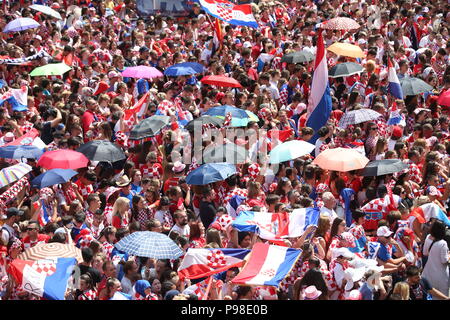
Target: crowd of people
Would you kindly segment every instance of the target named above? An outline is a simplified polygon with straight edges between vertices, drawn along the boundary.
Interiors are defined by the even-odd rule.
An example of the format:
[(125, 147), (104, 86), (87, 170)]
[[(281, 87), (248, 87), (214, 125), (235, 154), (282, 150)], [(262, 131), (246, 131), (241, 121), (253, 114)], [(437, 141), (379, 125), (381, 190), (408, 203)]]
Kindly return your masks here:
[[(66, 300), (109, 300), (118, 292), (129, 294), (136, 300), (199, 299), (194, 291), (187, 289), (197, 281), (179, 278), (177, 271), (180, 260), (161, 260), (123, 255), (113, 245), (133, 232), (149, 230), (166, 234), (185, 252), (190, 248), (251, 248), (256, 242), (265, 240), (252, 233), (236, 231), (229, 223), (244, 210), (288, 214), (298, 208), (318, 207), (321, 215), (316, 227), (308, 229), (311, 237), (285, 240), (285, 245), (303, 250), (299, 260), (278, 288), (233, 285), (232, 280), (241, 270), (234, 267), (217, 277), (208, 299), (251, 300), (269, 299), (318, 300), (406, 300), (449, 299), (449, 238), (445, 222), (424, 216), (416, 209), (432, 202), (445, 213), (450, 213), (450, 157), (449, 106), (438, 104), (438, 97), (450, 88), (450, 10), (447, 1), (324, 0), (255, 1), (251, 6), (259, 28), (223, 24), (224, 39), (218, 49), (214, 43), (214, 24), (198, 3), (193, 3), (188, 16), (174, 17), (153, 16), (139, 17), (134, 0), (91, 0), (43, 1), (62, 15), (62, 21), (32, 10), (30, 0), (5, 1), (0, 16), (0, 28), (18, 17), (30, 17), (40, 23), (41, 27), (18, 32), (1, 34), (0, 59), (1, 90), (28, 88), (28, 104), (25, 110), (16, 112), (8, 101), (3, 101), (0, 110), (0, 148), (35, 129), (48, 150), (75, 149), (92, 140), (106, 140), (114, 143), (126, 153), (128, 159), (114, 163), (90, 163), (67, 183), (39, 189), (30, 187), (30, 180), (44, 172), (34, 159), (0, 159), (1, 169), (25, 160), (33, 169), (27, 176), (2, 188), (0, 197), (3, 216), (1, 270), (2, 300), (40, 299), (19, 286), (8, 272), (8, 266), (21, 252), (41, 243), (56, 242), (73, 244), (82, 250), (81, 275), (78, 287), (68, 286)], [(238, 173), (222, 181), (204, 186), (186, 184), (186, 175), (199, 164), (183, 161), (183, 125), (176, 120), (194, 120), (210, 109), (221, 105), (229, 105), (253, 112), (260, 120), (248, 122), (246, 129), (290, 131), (285, 140), (309, 140), (317, 134), (316, 148), (313, 154), (279, 164), (275, 170), (268, 170), (267, 158), (253, 158), (237, 165)], [(329, 78), (333, 109), (326, 125), (316, 131), (306, 125), (315, 61), (293, 64), (280, 61), (284, 55), (301, 50), (316, 54), (318, 32), (322, 32), (326, 47), (336, 42), (347, 42), (360, 46), (366, 58), (350, 58), (327, 51), (328, 68), (343, 62), (356, 62), (365, 68), (361, 73), (343, 78)], [(311, 161), (324, 150), (338, 147), (359, 149), (369, 160), (400, 159), (408, 165), (407, 169), (393, 174), (375, 177), (361, 176), (359, 171), (339, 172), (323, 170)], [(207, 70), (203, 74), (147, 79), (124, 78), (121, 74), (127, 67), (146, 65), (164, 72), (168, 67), (181, 62), (198, 62)], [(392, 63), (399, 77), (417, 77), (429, 84), (433, 90), (396, 100), (388, 93), (388, 58)], [(172, 123), (155, 136), (138, 142), (128, 139), (132, 126), (157, 113), (171, 116)], [(379, 119), (341, 128), (338, 122), (346, 112), (366, 108), (381, 113)], [(360, 29), (347, 31), (318, 29), (316, 24), (338, 16), (352, 18), (360, 24)], [(29, 77), (33, 68), (55, 62), (63, 62), (72, 68), (61, 76)], [(242, 88), (234, 89), (205, 85), (199, 81), (204, 75), (226, 75), (238, 80)], [(125, 111), (133, 107), (148, 91), (145, 113), (130, 123), (124, 121)], [(48, 54), (21, 64), (7, 64), (4, 59), (18, 59), (33, 56), (43, 50)], [(252, 143), (248, 138), (232, 141), (253, 153), (261, 142)], [(352, 220), (345, 217), (345, 194), (350, 188)], [(394, 126), (387, 123), (394, 107), (403, 120)], [(43, 226), (39, 218), (44, 206), (52, 220)], [(229, 203), (236, 195), (244, 199), (237, 208)], [(202, 148), (218, 142), (202, 140)], [(360, 251), (354, 249), (362, 240), (365, 245)], [(357, 264), (362, 262), (366, 266), (361, 274)], [(367, 209), (378, 205), (378, 214)], [(377, 244), (374, 254), (369, 243)]]

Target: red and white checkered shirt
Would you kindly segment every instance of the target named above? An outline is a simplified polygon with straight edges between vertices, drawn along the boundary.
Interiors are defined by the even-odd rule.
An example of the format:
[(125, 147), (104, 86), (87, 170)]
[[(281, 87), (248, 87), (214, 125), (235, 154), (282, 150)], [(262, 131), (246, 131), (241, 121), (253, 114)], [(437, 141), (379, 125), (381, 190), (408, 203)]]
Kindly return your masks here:
[(422, 176), (421, 172), (419, 168), (414, 162), (409, 159), (403, 161), (410, 166), (408, 168), (410, 176), (410, 180), (417, 183), (417, 184), (421, 184), (422, 182)]
[(356, 240), (360, 239), (360, 238), (365, 236), (365, 232), (363, 226), (361, 225), (354, 225), (349, 231), (355, 238)]
[(74, 183), (78, 186), (78, 190), (85, 201), (89, 195), (90, 194), (94, 192), (94, 189), (92, 185), (86, 185), (81, 182), (81, 180), (78, 180)]
[(27, 121), (25, 121), (24, 125), (20, 126), (21, 131), (22, 129), (22, 134), (26, 134), (28, 132), (33, 128), (33, 124)]
[(158, 105), (158, 109), (163, 115), (167, 115), (174, 114), (176, 110), (176, 106), (170, 101), (168, 100), (164, 100)]
[(232, 198), (233, 196), (238, 195), (247, 198), (247, 190), (238, 188), (235, 188), (227, 193), (226, 195), (223, 199), (223, 203), (224, 205), (228, 203)]
[(83, 292), (83, 293), (78, 296), (78, 300), (97, 300), (97, 293), (94, 289), (90, 289)]
[(150, 165), (146, 164), (144, 164), (140, 166), (140, 170), (141, 172), (143, 177), (146, 177), (159, 179), (162, 177), (163, 173), (163, 169), (161, 164), (159, 163), (154, 163)]
[(112, 218), (113, 209), (113, 205), (111, 204), (107, 204), (104, 210), (103, 214), (105, 218), (104, 222), (106, 227), (110, 225), (107, 218), (110, 217)]
[(102, 243), (103, 249), (103, 251), (107, 258), (109, 259), (111, 258), (111, 254), (114, 248), (114, 245), (109, 243), (109, 242), (104, 241), (106, 242), (104, 242)]

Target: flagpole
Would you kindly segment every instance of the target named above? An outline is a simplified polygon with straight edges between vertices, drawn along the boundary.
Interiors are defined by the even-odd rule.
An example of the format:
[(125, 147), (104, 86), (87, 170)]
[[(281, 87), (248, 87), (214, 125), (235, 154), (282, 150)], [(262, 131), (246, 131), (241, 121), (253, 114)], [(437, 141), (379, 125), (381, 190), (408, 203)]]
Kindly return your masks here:
[(213, 277), (211, 276), (210, 275), (208, 285), (202, 300), (208, 300), (208, 296), (211, 288)]

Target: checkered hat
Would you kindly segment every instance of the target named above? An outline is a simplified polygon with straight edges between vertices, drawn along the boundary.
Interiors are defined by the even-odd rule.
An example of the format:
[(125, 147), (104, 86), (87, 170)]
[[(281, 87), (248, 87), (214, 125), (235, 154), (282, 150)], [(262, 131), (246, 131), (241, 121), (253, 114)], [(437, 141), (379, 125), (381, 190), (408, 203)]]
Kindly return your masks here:
[(321, 183), (317, 185), (316, 189), (316, 193), (323, 193), (329, 191), (329, 187), (325, 184), (323, 183)]
[(341, 239), (339, 243), (341, 247), (356, 247), (355, 238), (350, 232), (343, 232), (341, 235)]
[(219, 217), (218, 222), (221, 227), (222, 230), (224, 230), (233, 222), (234, 218), (227, 214), (225, 215), (221, 215), (223, 216)]
[(268, 116), (270, 112), (271, 111), (267, 108), (262, 108), (260, 111), (259, 109), (258, 116), (264, 119), (266, 119)]
[(260, 168), (259, 164), (255, 163), (252, 163), (248, 168), (248, 172), (249, 174), (252, 179), (256, 179), (256, 178), (259, 174), (261, 169)]
[(54, 195), (54, 191), (50, 188), (48, 187), (44, 187), (46, 188), (42, 188), (39, 192), (39, 195), (40, 199), (45, 200), (50, 200)]

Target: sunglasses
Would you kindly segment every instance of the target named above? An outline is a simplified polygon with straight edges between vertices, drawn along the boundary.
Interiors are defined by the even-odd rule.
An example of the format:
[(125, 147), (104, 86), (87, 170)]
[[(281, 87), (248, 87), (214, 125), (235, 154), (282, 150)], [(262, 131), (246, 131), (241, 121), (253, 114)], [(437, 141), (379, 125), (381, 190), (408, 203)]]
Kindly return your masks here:
[(27, 231), (39, 230), (37, 228), (27, 228)]
[(369, 129), (373, 131), (377, 130), (379, 129), (374, 127)]

